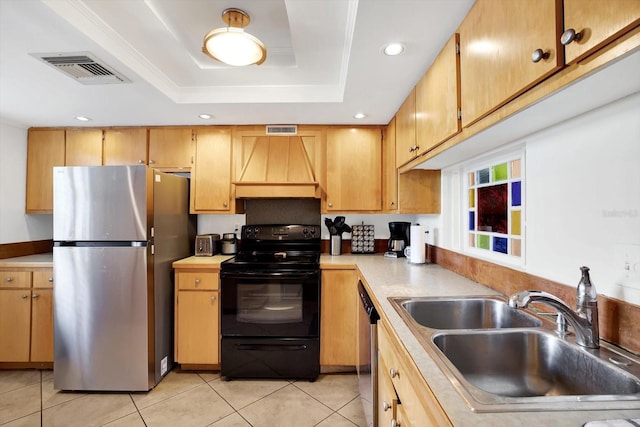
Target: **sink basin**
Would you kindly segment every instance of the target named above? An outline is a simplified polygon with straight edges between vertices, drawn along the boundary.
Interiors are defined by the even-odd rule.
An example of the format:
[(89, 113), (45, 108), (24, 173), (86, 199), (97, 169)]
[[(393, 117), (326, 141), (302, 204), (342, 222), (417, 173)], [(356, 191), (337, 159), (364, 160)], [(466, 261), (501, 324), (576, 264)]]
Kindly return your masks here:
[(477, 296), (473, 297), (388, 297), (389, 301), (426, 351), (465, 401), (468, 407), (475, 412), (545, 411), (634, 409), (640, 409), (640, 358), (602, 341), (600, 349), (586, 349), (575, 344), (575, 336), (560, 338), (555, 333), (555, 322), (544, 320), (528, 310), (517, 310), (508, 306), (506, 299), (500, 296)]
[(543, 324), (539, 319), (521, 310), (512, 309), (505, 301), (496, 298), (486, 297), (471, 297), (467, 298), (425, 298), (395, 299), (398, 304), (408, 313), (411, 318), (421, 325), (433, 329), (445, 330), (460, 329), (482, 329), (505, 328), (539, 327)]
[(537, 331), (511, 331), (498, 333), (436, 334), (432, 341), (457, 370), (461, 379), (483, 391), (503, 397), (563, 396), (612, 395), (636, 395), (640, 398), (640, 380), (629, 373), (597, 358), (586, 350), (548, 333)]

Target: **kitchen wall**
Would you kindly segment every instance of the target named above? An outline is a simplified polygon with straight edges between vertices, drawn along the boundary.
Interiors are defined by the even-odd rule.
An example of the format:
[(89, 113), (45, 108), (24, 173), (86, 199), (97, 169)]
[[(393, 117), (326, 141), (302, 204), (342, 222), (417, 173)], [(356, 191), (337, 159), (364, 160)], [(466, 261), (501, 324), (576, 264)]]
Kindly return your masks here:
[(25, 215), (26, 175), (27, 129), (13, 124), (0, 118), (0, 244), (52, 239), (52, 215)]
[[(526, 194), (526, 245), (525, 272), (574, 287), (580, 279), (579, 267), (585, 265), (591, 267), (591, 277), (599, 293), (640, 305), (640, 119), (640, 93), (632, 95), (531, 135), (520, 141), (514, 141), (514, 145), (525, 144), (526, 156), (525, 188)], [(443, 170), (443, 213), (438, 224), (437, 246), (461, 252), (463, 233), (459, 213), (461, 205), (456, 174), (461, 169), (459, 165)]]

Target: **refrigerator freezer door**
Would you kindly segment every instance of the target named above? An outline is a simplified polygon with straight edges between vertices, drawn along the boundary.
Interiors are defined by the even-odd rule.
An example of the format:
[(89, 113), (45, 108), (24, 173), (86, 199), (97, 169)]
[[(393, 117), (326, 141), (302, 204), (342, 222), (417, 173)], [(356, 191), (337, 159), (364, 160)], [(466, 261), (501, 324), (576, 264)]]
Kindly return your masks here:
[(145, 165), (137, 166), (58, 167), (54, 167), (54, 190), (53, 241), (149, 241), (147, 235), (148, 200), (151, 192), (148, 187), (152, 174)]
[(55, 283), (54, 294), (55, 354), (54, 388), (64, 390), (145, 391), (150, 389), (148, 345), (149, 341), (147, 266), (148, 247), (54, 247)]

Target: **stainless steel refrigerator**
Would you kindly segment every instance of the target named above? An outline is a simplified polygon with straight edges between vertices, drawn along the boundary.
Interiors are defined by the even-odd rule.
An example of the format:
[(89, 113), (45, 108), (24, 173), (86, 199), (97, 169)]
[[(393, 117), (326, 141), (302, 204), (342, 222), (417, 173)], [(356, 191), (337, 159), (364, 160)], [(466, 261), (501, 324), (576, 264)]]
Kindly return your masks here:
[(60, 390), (127, 391), (145, 391), (154, 387), (173, 366), (173, 280), (171, 262), (190, 255), (195, 227), (188, 213), (188, 178), (159, 172), (144, 166), (98, 166), (94, 167), (54, 167), (53, 255), (54, 269), (54, 388)]

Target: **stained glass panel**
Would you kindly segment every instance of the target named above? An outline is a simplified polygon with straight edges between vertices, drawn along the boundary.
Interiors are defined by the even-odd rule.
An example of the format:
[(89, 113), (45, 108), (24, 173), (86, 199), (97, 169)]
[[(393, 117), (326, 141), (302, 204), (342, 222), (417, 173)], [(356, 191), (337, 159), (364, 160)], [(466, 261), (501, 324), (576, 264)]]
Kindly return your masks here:
[(474, 231), (475, 229), (475, 213), (474, 211), (470, 211), (469, 214), (469, 229), (470, 231)]
[(511, 255), (514, 256), (520, 257), (521, 255), (521, 240), (519, 239), (511, 239)]
[(490, 236), (486, 235), (477, 235), (477, 247), (483, 249), (490, 249)]
[(522, 160), (518, 159), (517, 160), (513, 160), (511, 163), (511, 178), (513, 179), (520, 178), (521, 174), (521, 161)]
[(507, 254), (507, 238), (501, 237), (494, 237), (493, 240), (493, 249), (494, 251), (502, 253)]
[(475, 184), (475, 173), (469, 173), (468, 176), (468, 183), (469, 187), (473, 187)]
[(492, 167), (493, 178), (493, 182), (497, 182), (507, 180), (508, 178), (508, 166), (507, 162), (502, 164), (496, 165)]
[(500, 184), (500, 185), (478, 188), (478, 201), (477, 205), (478, 219), (478, 230), (500, 233), (504, 234), (508, 233), (507, 220), (507, 209), (508, 189), (507, 184)]
[(511, 194), (512, 202), (512, 206), (521, 206), (521, 181), (511, 182), (511, 186), (512, 196)]
[(478, 184), (484, 184), (489, 183), (490, 179), (490, 169), (488, 168), (477, 171), (477, 178)]
[(470, 208), (474, 208), (475, 206), (475, 190), (471, 189), (469, 191), (469, 206)]
[(521, 235), (521, 211), (517, 210), (513, 210), (511, 213), (511, 234), (514, 235)]

